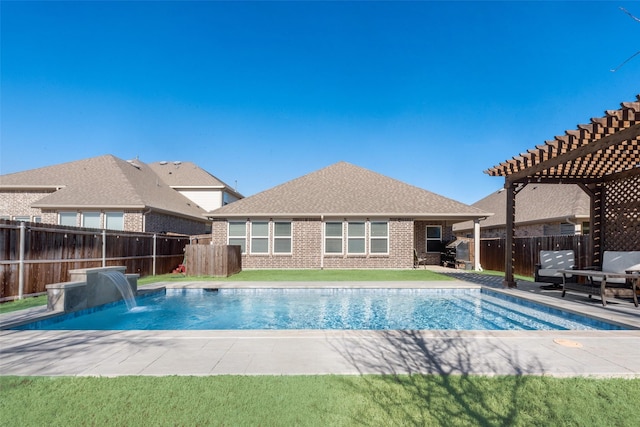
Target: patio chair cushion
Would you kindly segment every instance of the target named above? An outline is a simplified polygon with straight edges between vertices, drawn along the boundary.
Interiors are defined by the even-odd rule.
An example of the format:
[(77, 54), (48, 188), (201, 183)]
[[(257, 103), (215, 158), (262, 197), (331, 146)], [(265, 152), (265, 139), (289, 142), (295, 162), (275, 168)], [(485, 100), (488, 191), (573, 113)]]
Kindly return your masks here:
[[(542, 250), (540, 253), (540, 264), (536, 265), (535, 278), (535, 282), (545, 282), (562, 283), (562, 274), (557, 270), (568, 269), (573, 269), (575, 266), (575, 255), (573, 250), (558, 250), (554, 251), (548, 250)], [(567, 278), (572, 277), (568, 275)]]

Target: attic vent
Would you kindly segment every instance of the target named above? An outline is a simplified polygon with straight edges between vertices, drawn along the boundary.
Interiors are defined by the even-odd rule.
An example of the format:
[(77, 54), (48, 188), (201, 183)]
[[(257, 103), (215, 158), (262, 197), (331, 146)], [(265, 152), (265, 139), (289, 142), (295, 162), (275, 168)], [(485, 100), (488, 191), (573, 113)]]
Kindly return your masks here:
[(181, 163), (181, 161), (174, 161), (173, 164), (176, 165), (180, 165)]
[(165, 161), (160, 161), (159, 164), (161, 165), (165, 165), (169, 162)]
[(134, 167), (138, 169), (140, 169), (140, 165), (139, 165), (133, 160), (128, 160), (127, 162), (133, 166)]

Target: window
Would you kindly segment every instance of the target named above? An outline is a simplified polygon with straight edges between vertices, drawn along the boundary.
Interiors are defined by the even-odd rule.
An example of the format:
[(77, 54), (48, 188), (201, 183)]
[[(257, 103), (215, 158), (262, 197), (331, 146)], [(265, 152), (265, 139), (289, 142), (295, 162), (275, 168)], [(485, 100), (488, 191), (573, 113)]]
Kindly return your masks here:
[(100, 219), (100, 212), (84, 212), (82, 215), (82, 226), (88, 228), (93, 228), (97, 229), (101, 228)]
[(246, 222), (228, 222), (228, 245), (236, 245), (241, 247), (241, 253), (246, 253)]
[(37, 223), (41, 223), (42, 221), (42, 217), (40, 216), (36, 216), (33, 218), (33, 222)]
[(124, 230), (124, 216), (123, 212), (107, 212), (105, 215), (105, 228), (111, 230)]
[(341, 254), (343, 245), (342, 241), (343, 237), (343, 233), (342, 229), (343, 227), (342, 222), (325, 222), (325, 254)]
[(371, 254), (388, 254), (388, 222), (370, 222), (370, 250)]
[(566, 223), (561, 223), (560, 226), (560, 234), (563, 235), (575, 235), (576, 233), (576, 227), (574, 224)]
[(442, 242), (441, 226), (426, 226), (426, 252), (441, 252), (442, 248), (441, 240)]
[(347, 225), (347, 254), (365, 254), (365, 222), (349, 222)]
[(585, 235), (589, 235), (590, 233), (590, 222), (583, 222), (582, 225), (582, 234)]
[(25, 222), (30, 222), (31, 219), (30, 216), (14, 216), (14, 221)]
[(274, 222), (274, 254), (292, 254), (292, 226), (291, 222)]
[(265, 221), (257, 221), (251, 223), (251, 254), (268, 254), (269, 250), (269, 223)]
[(76, 220), (77, 215), (76, 212), (60, 212), (59, 215), (59, 219), (58, 223), (59, 225), (68, 226), (77, 226), (77, 218)]

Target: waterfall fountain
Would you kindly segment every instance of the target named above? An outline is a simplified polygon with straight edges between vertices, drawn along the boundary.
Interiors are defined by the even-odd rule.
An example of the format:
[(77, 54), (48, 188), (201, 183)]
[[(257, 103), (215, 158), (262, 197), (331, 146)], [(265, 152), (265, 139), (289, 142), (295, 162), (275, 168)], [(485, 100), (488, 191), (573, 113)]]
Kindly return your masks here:
[(107, 277), (116, 287), (122, 296), (129, 311), (136, 307), (137, 305), (134, 294), (128, 281), (126, 277), (122, 272), (115, 270), (110, 270), (108, 271), (100, 272), (99, 275)]
[(137, 293), (137, 284), (138, 274), (125, 274), (126, 267), (121, 266), (69, 270), (70, 281), (61, 283), (55, 283), (46, 286), (48, 295), (48, 309), (54, 311), (72, 312), (101, 305), (120, 300), (124, 300), (129, 310), (136, 306), (135, 297)]

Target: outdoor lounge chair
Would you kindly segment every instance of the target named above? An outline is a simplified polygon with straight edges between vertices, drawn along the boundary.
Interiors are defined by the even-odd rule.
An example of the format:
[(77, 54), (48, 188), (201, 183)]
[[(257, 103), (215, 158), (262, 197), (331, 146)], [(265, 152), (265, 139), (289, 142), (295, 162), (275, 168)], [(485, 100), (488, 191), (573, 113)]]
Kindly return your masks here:
[(425, 266), (424, 268), (426, 269), (427, 258), (425, 253), (422, 257), (418, 256), (418, 253), (416, 249), (413, 250), (414, 255), (414, 259), (413, 268), (419, 268), (417, 267), (421, 264)]
[(606, 307), (606, 302), (605, 293), (607, 288), (631, 288), (631, 293), (635, 307), (639, 306), (637, 295), (637, 290), (640, 286), (640, 251), (604, 251), (603, 256), (602, 267), (588, 267), (582, 270), (563, 271), (565, 276), (582, 276), (587, 278), (587, 283), (582, 284), (566, 280), (563, 286), (562, 297), (564, 297), (567, 291), (571, 291), (587, 293), (590, 299), (592, 295), (600, 295), (602, 301), (602, 305)]
[[(540, 287), (547, 290), (554, 289), (558, 290), (562, 289), (563, 279), (563, 275), (559, 270), (567, 270), (575, 268), (575, 255), (573, 250), (541, 250), (539, 256), (539, 263), (535, 267), (535, 282), (540, 282), (551, 283), (551, 285), (544, 285)], [(571, 275), (567, 275), (566, 280), (574, 280)]]

